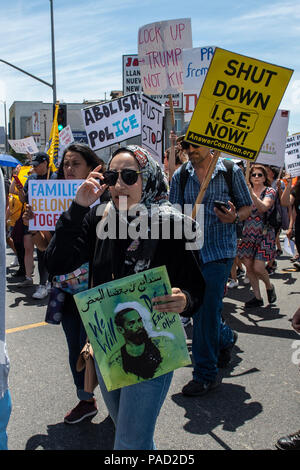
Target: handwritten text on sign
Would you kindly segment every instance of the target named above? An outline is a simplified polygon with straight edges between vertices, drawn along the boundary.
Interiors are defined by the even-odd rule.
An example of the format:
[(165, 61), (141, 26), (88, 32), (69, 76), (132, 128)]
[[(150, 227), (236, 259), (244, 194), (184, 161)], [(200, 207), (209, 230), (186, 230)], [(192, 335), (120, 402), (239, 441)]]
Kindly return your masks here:
[(285, 171), (293, 177), (300, 176), (300, 133), (298, 133), (288, 137), (286, 141), (285, 162)]
[(203, 84), (213, 56), (215, 48), (214, 46), (205, 46), (207, 47), (202, 47), (183, 50), (183, 70), (184, 92), (183, 96), (184, 102), (184, 120), (189, 121), (195, 108), (199, 94)]
[(139, 99), (137, 94), (131, 94), (111, 101), (86, 108), (81, 111), (90, 147), (94, 150), (100, 149), (117, 143), (130, 138), (141, 134), (141, 129), (139, 105)]
[(138, 51), (142, 82), (144, 93), (148, 95), (155, 95), (163, 93), (168, 93), (183, 92), (183, 77), (182, 54), (182, 49), (192, 47), (191, 19), (178, 19), (149, 24), (140, 28), (138, 34)]
[(162, 165), (163, 128), (163, 124), (164, 108), (160, 104), (146, 96), (147, 95), (142, 95), (141, 107), (142, 123), (142, 146), (149, 150), (151, 154), (161, 167)]
[(256, 159), (292, 74), (292, 70), (233, 53), (216, 47), (209, 70), (204, 83), (191, 121), (186, 136), (186, 141), (223, 151), (234, 156), (252, 161)]
[(29, 203), (31, 206), (34, 213), (34, 219), (29, 220), (29, 230), (55, 230), (55, 226), (62, 212), (66, 211), (70, 206), (75, 197), (78, 188), (84, 180), (29, 180)]

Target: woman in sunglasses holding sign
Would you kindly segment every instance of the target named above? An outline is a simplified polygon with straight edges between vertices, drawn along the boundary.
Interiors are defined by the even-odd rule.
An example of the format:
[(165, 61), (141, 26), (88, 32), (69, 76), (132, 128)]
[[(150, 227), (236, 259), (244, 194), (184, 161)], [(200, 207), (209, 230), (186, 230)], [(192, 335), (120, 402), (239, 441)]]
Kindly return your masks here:
[[(91, 172), (86, 181), (81, 185), (69, 210), (62, 214), (56, 226), (56, 232), (47, 250), (47, 265), (50, 272), (56, 274), (73, 268), (76, 261), (89, 262), (93, 286), (162, 265), (166, 266), (172, 287), (172, 295), (152, 299), (152, 303), (163, 302), (154, 309), (163, 312), (167, 311), (185, 315), (192, 315), (203, 301), (204, 283), (196, 258), (191, 250), (186, 250), (186, 239), (175, 239), (172, 229), (169, 239), (152, 239), (151, 234), (152, 226), (149, 222), (146, 238), (139, 234), (133, 239), (128, 231), (125, 238), (123, 229), (129, 226), (134, 219), (133, 210), (137, 204), (143, 205), (143, 213), (150, 223), (153, 209), (156, 209), (156, 220), (161, 230), (164, 221), (169, 221), (171, 227), (177, 222), (184, 223), (185, 217), (168, 203), (167, 183), (159, 166), (147, 151), (140, 147), (132, 145), (117, 150), (112, 156), (106, 172), (100, 173), (100, 167)], [(156, 421), (170, 385), (173, 372), (132, 385), (108, 392), (98, 369), (97, 371), (102, 395), (116, 428), (114, 449), (119, 450), (129, 449), (148, 450), (155, 449), (153, 438)], [(103, 193), (108, 186), (111, 196), (111, 200), (104, 209), (89, 208)], [(117, 216), (115, 231), (110, 226), (105, 238), (101, 236), (101, 227), (109, 220), (113, 219), (113, 213)], [(155, 235), (160, 234), (164, 231), (159, 230)]]
[(262, 280), (266, 287), (268, 301), (270, 304), (276, 302), (276, 295), (274, 285), (270, 284), (270, 279), (267, 271), (265, 267), (266, 262), (273, 260), (275, 253), (275, 229), (267, 223), (267, 218), (275, 201), (276, 193), (269, 183), (266, 170), (262, 165), (255, 164), (250, 168), (249, 179), (249, 189), (253, 202), (252, 211), (249, 217), (245, 220), (241, 242), (238, 247), (238, 255), (241, 259), (247, 270), (247, 275), (249, 279), (254, 293), (254, 297), (245, 303), (245, 308), (261, 307), (264, 303), (260, 292), (259, 281)]

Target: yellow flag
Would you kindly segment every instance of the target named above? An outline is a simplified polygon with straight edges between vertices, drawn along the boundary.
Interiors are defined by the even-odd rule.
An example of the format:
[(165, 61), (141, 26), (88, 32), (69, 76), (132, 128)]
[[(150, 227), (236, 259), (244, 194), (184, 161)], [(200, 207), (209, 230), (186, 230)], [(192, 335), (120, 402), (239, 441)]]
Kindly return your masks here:
[(57, 171), (58, 165), (58, 158), (59, 138), (58, 123), (57, 119), (59, 107), (59, 103), (58, 101), (55, 105), (55, 110), (52, 127), (51, 130), (49, 140), (49, 145), (47, 153), (49, 156), (49, 167), (52, 172), (53, 172)]

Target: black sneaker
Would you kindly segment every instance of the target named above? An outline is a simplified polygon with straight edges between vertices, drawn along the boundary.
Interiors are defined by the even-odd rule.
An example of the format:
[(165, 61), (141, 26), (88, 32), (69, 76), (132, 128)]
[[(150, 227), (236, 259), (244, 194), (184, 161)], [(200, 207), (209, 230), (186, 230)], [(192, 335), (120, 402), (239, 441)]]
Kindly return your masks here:
[(296, 433), (281, 437), (277, 442), (275, 445), (279, 450), (300, 450), (300, 430), (296, 432)]
[(232, 352), (234, 345), (235, 345), (238, 338), (238, 334), (235, 332), (233, 332), (233, 342), (228, 347), (221, 350), (220, 351), (218, 361), (218, 367), (221, 368), (225, 368), (230, 364), (232, 357)]
[(272, 287), (272, 288), (268, 290), (267, 288), (267, 293), (268, 301), (270, 304), (273, 303), (275, 303), (277, 299), (276, 293), (275, 292), (275, 288), (273, 284)]
[(271, 276), (275, 274), (276, 270), (276, 268), (272, 266), (266, 266), (266, 271), (268, 272), (269, 276)]
[(183, 395), (188, 396), (202, 396), (206, 394), (210, 391), (216, 388), (220, 385), (220, 382), (215, 381), (213, 382), (207, 382), (203, 383), (192, 380), (190, 382), (183, 387), (182, 391)]
[(91, 417), (97, 414), (98, 412), (96, 401), (94, 398), (92, 402), (81, 400), (76, 407), (71, 410), (67, 414), (64, 418), (64, 422), (67, 424), (75, 424), (80, 422), (86, 418)]
[(264, 299), (258, 299), (255, 297), (250, 300), (246, 302), (245, 303), (244, 308), (251, 308), (258, 307), (262, 307), (264, 303), (263, 300)]

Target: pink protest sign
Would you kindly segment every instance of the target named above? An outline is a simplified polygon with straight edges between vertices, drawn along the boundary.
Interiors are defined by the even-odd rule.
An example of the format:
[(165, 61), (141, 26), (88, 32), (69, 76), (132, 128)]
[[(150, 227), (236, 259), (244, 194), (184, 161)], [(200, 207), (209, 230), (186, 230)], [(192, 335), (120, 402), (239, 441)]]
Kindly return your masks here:
[(148, 24), (140, 28), (138, 34), (138, 52), (141, 75), (142, 85), (144, 92), (149, 95), (169, 94), (174, 93), (183, 92), (183, 69), (182, 50), (186, 48), (192, 48), (191, 18), (184, 18), (186, 19), (171, 20)]

